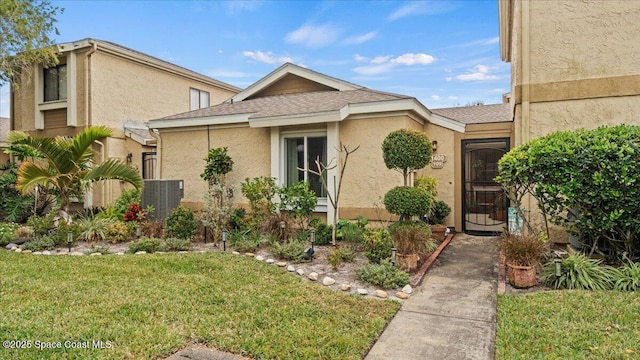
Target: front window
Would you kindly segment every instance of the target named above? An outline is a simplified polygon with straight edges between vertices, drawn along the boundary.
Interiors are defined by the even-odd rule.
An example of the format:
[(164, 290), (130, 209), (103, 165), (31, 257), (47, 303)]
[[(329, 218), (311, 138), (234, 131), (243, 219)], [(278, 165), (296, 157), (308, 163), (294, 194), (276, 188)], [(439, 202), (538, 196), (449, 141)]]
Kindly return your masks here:
[(44, 102), (68, 99), (67, 98), (67, 66), (65, 64), (44, 69)]
[(327, 140), (326, 136), (298, 136), (294, 137), (287, 137), (284, 139), (285, 143), (285, 182), (287, 186), (303, 181), (308, 181), (310, 189), (314, 191), (317, 197), (322, 198), (326, 197), (326, 193), (319, 176), (303, 170), (308, 170), (317, 171), (316, 159), (326, 166), (327, 148)]
[(206, 108), (210, 106), (210, 96), (209, 92), (204, 91), (192, 88), (190, 90), (190, 110), (195, 110), (203, 108)]

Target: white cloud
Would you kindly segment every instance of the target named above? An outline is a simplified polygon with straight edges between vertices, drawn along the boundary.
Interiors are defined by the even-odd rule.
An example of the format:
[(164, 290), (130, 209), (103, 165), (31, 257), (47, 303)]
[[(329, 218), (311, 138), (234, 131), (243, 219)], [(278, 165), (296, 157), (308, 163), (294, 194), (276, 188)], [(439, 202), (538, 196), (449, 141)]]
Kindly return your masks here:
[[(368, 65), (356, 67), (353, 71), (364, 75), (378, 74), (389, 71), (395, 67), (403, 65), (407, 66), (420, 65), (428, 65), (432, 63), (436, 60), (433, 56), (422, 53), (417, 54), (411, 53), (407, 53), (394, 58), (390, 56), (377, 56), (368, 62), (374, 65)], [(366, 58), (359, 55), (358, 54), (356, 60), (366, 60)]]
[(346, 45), (356, 45), (364, 43), (371, 40), (376, 37), (377, 33), (375, 32), (368, 32), (368, 33), (361, 35), (357, 36), (353, 36), (345, 39), (342, 43)]
[(477, 65), (466, 74), (461, 74), (454, 77), (458, 80), (463, 81), (476, 81), (493, 80), (498, 79), (498, 76), (489, 74), (489, 70), (490, 70), (488, 66), (479, 64)]
[(407, 4), (399, 8), (394, 12), (387, 17), (387, 21), (394, 21), (402, 18), (407, 16), (420, 15), (432, 15), (446, 12), (453, 9), (455, 7), (452, 4), (445, 1), (412, 1)]
[(391, 58), (391, 56), (378, 56), (376, 57), (370, 61), (373, 64), (381, 64), (389, 62)]
[(354, 54), (353, 57), (357, 62), (367, 62), (368, 60), (368, 58), (360, 55), (358, 54)]
[(445, 81), (449, 82), (453, 80), (453, 78), (449, 76), (447, 76), (446, 78), (445, 76)]
[(360, 66), (353, 69), (354, 72), (364, 75), (374, 75), (384, 73), (392, 69), (395, 65), (392, 63), (386, 63), (382, 64), (365, 66)]
[(409, 65), (409, 66), (418, 64), (423, 65), (427, 65), (432, 63), (435, 61), (435, 57), (427, 54), (421, 53), (416, 54), (412, 53), (408, 53), (400, 56), (390, 61), (399, 64)]
[(261, 51), (255, 51), (257, 52), (250, 51), (242, 52), (244, 56), (256, 61), (265, 63), (270, 64), (281, 64), (287, 62), (293, 62), (292, 58), (288, 56), (276, 56), (271, 52), (267, 52), (265, 53)]
[(432, 99), (437, 101), (441, 99), (441, 97), (437, 95), (432, 95), (431, 98)]
[(336, 41), (342, 31), (330, 24), (326, 24), (317, 26), (307, 24), (287, 34), (285, 40), (289, 43), (298, 44), (312, 48), (319, 48), (330, 44)]

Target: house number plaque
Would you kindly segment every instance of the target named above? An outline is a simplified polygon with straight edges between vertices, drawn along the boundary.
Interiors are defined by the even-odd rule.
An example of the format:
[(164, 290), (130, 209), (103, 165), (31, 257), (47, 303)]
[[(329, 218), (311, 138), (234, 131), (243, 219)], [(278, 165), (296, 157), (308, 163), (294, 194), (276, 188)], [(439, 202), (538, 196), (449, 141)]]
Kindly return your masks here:
[(444, 167), (444, 163), (446, 162), (446, 156), (444, 155), (439, 154), (437, 155), (432, 155), (431, 163), (431, 168), (436, 169), (440, 169)]

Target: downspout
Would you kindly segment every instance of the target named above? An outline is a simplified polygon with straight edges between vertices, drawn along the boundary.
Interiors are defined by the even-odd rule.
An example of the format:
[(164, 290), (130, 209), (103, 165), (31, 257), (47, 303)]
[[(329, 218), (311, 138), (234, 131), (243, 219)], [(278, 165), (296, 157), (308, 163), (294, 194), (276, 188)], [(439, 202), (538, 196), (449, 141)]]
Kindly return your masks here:
[(86, 127), (90, 127), (92, 125), (91, 114), (91, 105), (90, 101), (91, 97), (90, 96), (91, 90), (90, 86), (91, 86), (90, 80), (91, 60), (91, 55), (97, 51), (97, 43), (90, 41), (92, 46), (91, 50), (87, 52), (86, 58), (85, 75), (84, 79), (85, 93), (85, 123)]
[(154, 129), (149, 129), (149, 134), (156, 139), (156, 148), (157, 168), (156, 173), (157, 177), (154, 178), (158, 179), (162, 179), (162, 144), (161, 137), (152, 130)]

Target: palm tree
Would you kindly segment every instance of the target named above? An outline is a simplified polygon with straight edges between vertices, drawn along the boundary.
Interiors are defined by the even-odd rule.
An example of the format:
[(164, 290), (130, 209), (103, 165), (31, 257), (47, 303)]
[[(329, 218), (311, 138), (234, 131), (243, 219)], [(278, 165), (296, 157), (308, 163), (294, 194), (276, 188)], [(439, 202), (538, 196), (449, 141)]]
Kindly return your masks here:
[(49, 187), (57, 197), (61, 210), (67, 213), (69, 205), (69, 198), (73, 195), (81, 196), (91, 183), (103, 180), (116, 179), (130, 183), (137, 189), (142, 188), (143, 180), (137, 171), (130, 166), (117, 159), (110, 159), (94, 166), (93, 163), (94, 153), (90, 146), (96, 141), (111, 135), (111, 130), (103, 126), (87, 128), (72, 138), (64, 137), (48, 138), (29, 135), (25, 133), (16, 131), (9, 133), (7, 140), (10, 146), (25, 146), (33, 149), (40, 155), (42, 159), (27, 160), (22, 163), (18, 170), (17, 189), (26, 194), (37, 186)]

